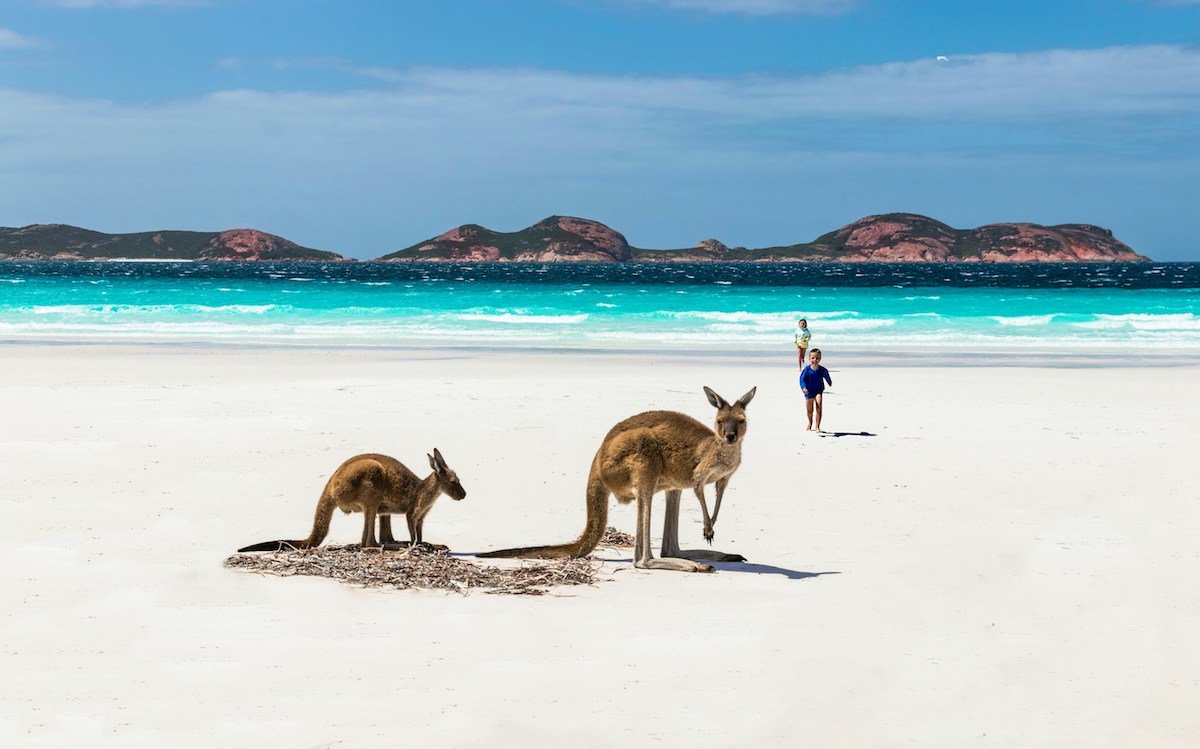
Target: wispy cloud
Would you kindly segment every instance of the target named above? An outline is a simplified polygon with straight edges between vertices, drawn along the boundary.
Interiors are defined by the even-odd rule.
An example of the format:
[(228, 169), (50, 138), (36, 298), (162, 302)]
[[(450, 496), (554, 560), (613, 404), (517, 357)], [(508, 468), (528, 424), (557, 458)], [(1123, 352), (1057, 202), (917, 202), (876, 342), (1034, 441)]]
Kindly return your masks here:
[(211, 0), (39, 0), (41, 5), (69, 8), (131, 8), (149, 6), (180, 7), (201, 6), (210, 4)]
[(788, 152), (856, 153), (871, 149), (927, 154), (948, 148), (986, 153), (1032, 145), (1064, 151), (1106, 152), (1133, 147), (1154, 151), (1156, 140), (1200, 143), (1200, 50), (1175, 45), (1023, 54), (988, 54), (856, 68), (806, 76), (673, 77), (589, 75), (533, 69), (355, 68), (342, 64), (341, 69), (384, 82), (380, 87), (340, 93), (227, 91), (189, 100), (140, 105), (57, 97), (0, 89), (0, 163), (155, 164), (191, 159), (199, 166), (230, 159), (254, 163), (319, 161), (338, 170), (353, 164), (405, 163), (435, 170), (450, 164), (542, 166), (551, 155), (600, 170), (641, 163), (722, 160), (771, 161)]
[(797, 76), (747, 75), (723, 77), (671, 77), (586, 75), (534, 69), (472, 69), (422, 68), (399, 70), (323, 60), (276, 64), (281, 67), (297, 64), (325, 66), (392, 84), (393, 96), (436, 100), (454, 108), (459, 103), (499, 101), (534, 111), (593, 109), (647, 118), (728, 117), (747, 123), (794, 119), (846, 120), (851, 119), (975, 123), (1039, 123), (1099, 117), (1110, 119), (1197, 114), (1200, 110), (1200, 50), (1181, 46), (1143, 46), (1085, 50), (1064, 50), (1022, 54), (996, 53), (894, 63)]
[(193, 100), (141, 105), (57, 98), (0, 89), (0, 142), (24, 143), (32, 153), (53, 137), (108, 132), (119, 142), (131, 133), (130, 150), (138, 142), (195, 138), (221, 148), (246, 146), (252, 152), (263, 132), (281, 149), (326, 139), (331, 144), (373, 143), (389, 151), (431, 152), (429, 143), (481, 152), (513, 152), (507, 144), (519, 143), (533, 151), (559, 141), (580, 153), (590, 148), (639, 150), (673, 142), (675, 152), (690, 147), (775, 150), (784, 142), (801, 144), (816, 131), (828, 146), (854, 150), (860, 135), (898, 135), (903, 128), (943, 128), (959, 132), (959, 143), (994, 144), (997, 128), (1005, 128), (1015, 142), (1023, 139), (1022, 133), (1057, 128), (1068, 142), (1074, 132), (1090, 147), (1117, 144), (1134, 130), (1195, 132), (1200, 114), (1200, 50), (1179, 46), (1144, 46), (1075, 51), (954, 56), (946, 63), (932, 59), (793, 76), (672, 77), (591, 75), (536, 69), (375, 68), (328, 61), (308, 61), (372, 79), (376, 87), (341, 93), (228, 91)]
[(40, 46), (40, 42), (34, 38), (22, 35), (14, 31), (4, 28), (0, 28), (0, 49), (16, 49), (31, 48)]
[(752, 16), (783, 15), (788, 14), (834, 15), (846, 12), (858, 5), (857, 0), (622, 0), (629, 4), (657, 6), (672, 10), (693, 11), (717, 14), (736, 14)]

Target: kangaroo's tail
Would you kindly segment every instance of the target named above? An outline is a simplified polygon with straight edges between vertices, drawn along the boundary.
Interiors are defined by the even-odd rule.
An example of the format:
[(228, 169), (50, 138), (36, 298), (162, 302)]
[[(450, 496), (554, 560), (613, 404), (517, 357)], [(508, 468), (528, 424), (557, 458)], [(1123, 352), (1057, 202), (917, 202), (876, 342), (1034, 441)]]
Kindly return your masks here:
[(332, 495), (327, 488), (318, 502), (314, 517), (314, 524), (309, 538), (300, 540), (284, 540), (268, 541), (240, 548), (237, 552), (281, 551), (291, 549), (306, 549), (316, 547), (324, 540), (328, 533), (332, 516), (336, 505)]
[(584, 557), (591, 553), (599, 543), (607, 526), (608, 501), (609, 493), (599, 475), (597, 456), (589, 476), (586, 500), (587, 517), (585, 529), (579, 538), (572, 542), (558, 545), (513, 548), (482, 553), (475, 555), (484, 558), (522, 558), (543, 559)]

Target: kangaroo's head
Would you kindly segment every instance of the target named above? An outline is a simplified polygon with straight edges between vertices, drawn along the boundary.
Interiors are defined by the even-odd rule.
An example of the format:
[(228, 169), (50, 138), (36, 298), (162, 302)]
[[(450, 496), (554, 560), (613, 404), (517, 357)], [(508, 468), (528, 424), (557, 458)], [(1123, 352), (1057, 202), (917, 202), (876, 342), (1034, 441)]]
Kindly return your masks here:
[(456, 501), (465, 498), (466, 493), (456, 474), (446, 463), (439, 450), (435, 448), (432, 455), (427, 455), (431, 466), (436, 476), (439, 490)]
[(718, 438), (730, 444), (738, 443), (744, 436), (746, 431), (746, 420), (745, 409), (756, 393), (756, 386), (735, 402), (731, 404), (705, 385), (704, 390), (710, 403), (717, 409), (714, 431)]

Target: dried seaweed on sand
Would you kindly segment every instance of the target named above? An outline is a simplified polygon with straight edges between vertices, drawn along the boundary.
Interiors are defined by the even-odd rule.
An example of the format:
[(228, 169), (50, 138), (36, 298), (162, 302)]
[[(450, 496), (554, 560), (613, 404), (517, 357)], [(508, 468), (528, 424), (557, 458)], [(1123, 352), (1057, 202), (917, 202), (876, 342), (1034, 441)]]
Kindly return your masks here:
[(401, 589), (443, 589), (466, 594), (473, 590), (497, 594), (544, 595), (552, 587), (594, 584), (597, 566), (590, 558), (554, 560), (509, 567), (482, 565), (451, 556), (447, 552), (416, 547), (393, 551), (363, 549), (357, 545), (332, 545), (315, 548), (251, 554), (236, 554), (225, 560), (224, 566), (236, 570), (281, 576), (306, 575), (333, 578), (352, 585)]
[(622, 547), (632, 547), (635, 543), (635, 537), (628, 533), (619, 530), (612, 526), (608, 526), (600, 542), (600, 545)]

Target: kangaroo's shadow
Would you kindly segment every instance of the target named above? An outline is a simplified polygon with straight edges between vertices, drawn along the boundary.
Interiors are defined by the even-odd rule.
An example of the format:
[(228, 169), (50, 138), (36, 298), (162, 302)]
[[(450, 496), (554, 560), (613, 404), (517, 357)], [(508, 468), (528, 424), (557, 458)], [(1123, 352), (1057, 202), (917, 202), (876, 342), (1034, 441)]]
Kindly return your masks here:
[[(797, 580), (827, 575), (841, 574), (840, 571), (809, 572), (789, 569), (776, 566), (746, 562), (719, 562), (706, 560), (705, 563), (710, 564), (719, 571), (735, 572), (759, 574), (777, 574), (792, 580)], [(625, 563), (631, 564), (633, 560), (625, 557), (604, 557), (596, 556), (597, 561), (620, 564)]]
[(771, 565), (759, 564), (747, 562), (735, 562), (731, 563), (713, 562), (713, 566), (720, 571), (760, 574), (777, 574), (792, 580), (796, 580), (828, 575), (842, 574), (840, 571), (833, 571), (813, 572), (794, 570)]

